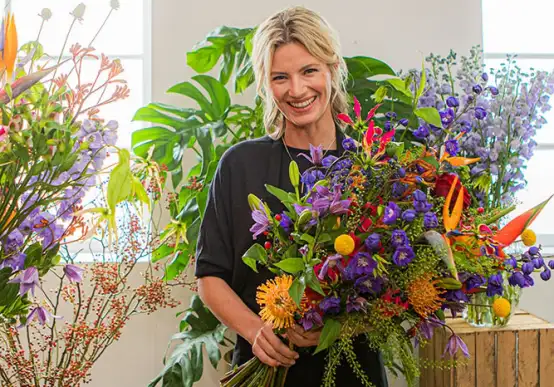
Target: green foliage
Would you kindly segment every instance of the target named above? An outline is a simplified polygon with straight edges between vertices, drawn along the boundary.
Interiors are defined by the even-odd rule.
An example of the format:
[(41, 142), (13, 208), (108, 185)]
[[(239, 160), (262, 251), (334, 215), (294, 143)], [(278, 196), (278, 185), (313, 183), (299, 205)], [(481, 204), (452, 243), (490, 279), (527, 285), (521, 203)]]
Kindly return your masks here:
[(164, 358), (165, 367), (159, 375), (148, 386), (154, 387), (161, 381), (163, 386), (170, 387), (190, 387), (201, 378), (203, 370), (203, 348), (205, 348), (212, 367), (216, 368), (221, 358), (220, 345), (225, 345), (224, 335), (227, 328), (219, 322), (215, 316), (203, 305), (199, 297), (194, 295), (191, 300), (190, 306), (186, 311), (180, 325), (180, 332), (172, 337), (172, 341), (181, 339), (181, 343), (176, 346), (169, 359)]

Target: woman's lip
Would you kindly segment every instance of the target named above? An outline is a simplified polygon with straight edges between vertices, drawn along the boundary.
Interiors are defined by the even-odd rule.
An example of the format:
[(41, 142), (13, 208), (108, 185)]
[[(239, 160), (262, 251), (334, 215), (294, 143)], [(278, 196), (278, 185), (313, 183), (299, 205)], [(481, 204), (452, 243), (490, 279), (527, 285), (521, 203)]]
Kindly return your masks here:
[(303, 103), (312, 100), (312, 102), (306, 106), (304, 107), (296, 107), (291, 104), (291, 102), (287, 102), (291, 108), (292, 107), (295, 110), (300, 110), (298, 111), (306, 110), (311, 107), (316, 100), (317, 98), (317, 96), (313, 96), (313, 97), (306, 99), (301, 102), (294, 102), (297, 103)]

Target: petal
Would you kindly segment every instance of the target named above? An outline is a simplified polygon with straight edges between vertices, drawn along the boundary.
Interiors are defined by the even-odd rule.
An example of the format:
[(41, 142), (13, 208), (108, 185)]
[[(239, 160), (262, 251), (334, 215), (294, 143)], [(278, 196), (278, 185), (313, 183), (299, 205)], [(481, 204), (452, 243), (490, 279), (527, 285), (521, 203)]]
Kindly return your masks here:
[(360, 103), (356, 97), (355, 96), (353, 97), (354, 103), (354, 112), (357, 119), (360, 120), (361, 118), (361, 107)]
[(382, 104), (379, 104), (374, 107), (374, 108), (369, 111), (367, 116), (366, 118), (366, 122), (371, 120), (375, 115), (376, 112), (381, 105)]
[(337, 115), (337, 118), (343, 122), (349, 125), (353, 125), (354, 123), (352, 119), (347, 115), (343, 113), (341, 113)]

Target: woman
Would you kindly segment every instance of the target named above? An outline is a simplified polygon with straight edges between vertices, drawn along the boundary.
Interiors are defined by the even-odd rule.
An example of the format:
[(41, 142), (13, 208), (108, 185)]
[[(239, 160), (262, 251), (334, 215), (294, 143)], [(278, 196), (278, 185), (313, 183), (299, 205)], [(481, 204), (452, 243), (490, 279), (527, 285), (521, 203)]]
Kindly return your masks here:
[[(265, 103), (264, 123), (269, 135), (263, 138), (240, 143), (228, 150), (222, 158), (213, 181), (199, 236), (196, 271), (200, 296), (215, 315), (226, 325), (238, 333), (233, 359), (234, 364), (242, 364), (254, 355), (269, 366), (290, 366), (286, 386), (319, 386), (324, 372), (326, 353), (312, 354), (321, 332), (307, 332), (300, 326), (289, 329), (285, 336), (296, 345), (297, 351), (290, 350), (258, 316), (259, 309), (255, 297), (257, 287), (274, 275), (263, 267), (256, 274), (242, 262), (241, 256), (254, 242), (249, 230), (253, 223), (247, 197), (250, 192), (263, 199), (275, 213), (284, 211), (282, 204), (266, 191), (264, 184), (274, 185), (288, 191), (293, 191), (288, 174), (290, 160), (296, 160), (302, 173), (310, 167), (309, 161), (300, 154), (308, 155), (310, 144), (324, 146), (324, 156), (338, 156), (343, 152), (342, 143), (344, 136), (340, 130), (336, 118), (337, 114), (347, 111), (347, 98), (343, 84), (346, 73), (346, 66), (340, 54), (340, 46), (335, 34), (327, 22), (315, 13), (302, 7), (292, 7), (273, 15), (259, 26), (253, 41), (253, 63), (258, 93)], [(355, 344), (359, 360), (372, 383), (378, 387), (387, 385), (385, 373), (379, 354), (371, 351), (359, 339)], [(361, 386), (345, 360), (337, 370), (336, 380), (338, 386)], [(305, 173), (303, 180), (314, 179)]]

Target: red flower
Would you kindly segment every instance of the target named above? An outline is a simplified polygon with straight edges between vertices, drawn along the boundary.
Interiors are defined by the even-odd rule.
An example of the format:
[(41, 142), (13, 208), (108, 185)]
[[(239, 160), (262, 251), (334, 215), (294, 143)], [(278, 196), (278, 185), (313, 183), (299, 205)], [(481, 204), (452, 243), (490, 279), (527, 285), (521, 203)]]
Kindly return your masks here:
[[(444, 173), (439, 175), (437, 179), (433, 194), (437, 196), (447, 197), (453, 182), (456, 177), (456, 175), (449, 173)], [(467, 189), (464, 189), (464, 197), (463, 201), (465, 209), (471, 204), (471, 197)], [(462, 186), (462, 185), (458, 178), (458, 183), (457, 183), (451, 204), (451, 209), (453, 206), (456, 198)]]

